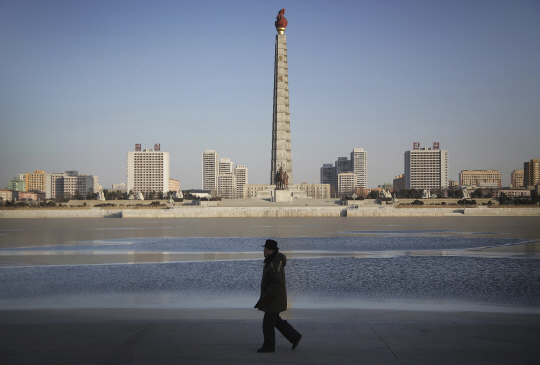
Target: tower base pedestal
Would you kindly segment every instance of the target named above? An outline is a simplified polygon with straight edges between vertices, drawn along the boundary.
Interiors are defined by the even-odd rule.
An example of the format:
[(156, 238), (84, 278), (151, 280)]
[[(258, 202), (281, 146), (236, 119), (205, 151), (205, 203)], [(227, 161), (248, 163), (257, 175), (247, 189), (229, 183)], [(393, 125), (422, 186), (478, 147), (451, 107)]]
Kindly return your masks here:
[(271, 201), (274, 202), (292, 202), (293, 200), (293, 194), (291, 191), (287, 190), (275, 190), (272, 192), (272, 196)]

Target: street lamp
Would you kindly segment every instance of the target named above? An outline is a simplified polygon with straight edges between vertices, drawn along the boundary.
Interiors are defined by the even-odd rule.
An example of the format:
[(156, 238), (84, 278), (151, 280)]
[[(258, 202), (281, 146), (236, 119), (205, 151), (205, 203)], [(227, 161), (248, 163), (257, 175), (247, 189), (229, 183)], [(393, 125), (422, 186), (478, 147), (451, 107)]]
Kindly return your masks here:
[(353, 209), (356, 209), (355, 206), (356, 208), (355, 203), (355, 199), (358, 197), (354, 192), (352, 196), (353, 198)]
[(133, 194), (130, 194), (128, 199), (131, 201), (131, 210), (132, 208), (132, 203), (134, 198)]

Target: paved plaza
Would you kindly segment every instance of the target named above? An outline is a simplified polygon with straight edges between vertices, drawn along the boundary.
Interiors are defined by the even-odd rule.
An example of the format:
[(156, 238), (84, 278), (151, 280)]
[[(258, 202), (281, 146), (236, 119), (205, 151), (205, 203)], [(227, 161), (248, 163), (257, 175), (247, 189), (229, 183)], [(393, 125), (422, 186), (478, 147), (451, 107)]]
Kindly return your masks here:
[(272, 363), (293, 364), (460, 364), (540, 364), (540, 313), (496, 313), (364, 310), (291, 310), (288, 318), (304, 336), (295, 352), (282, 336), (278, 334), (276, 353), (260, 354), (255, 352), (262, 342), (261, 323), (262, 314), (254, 310), (118, 310), (0, 311), (0, 363), (5, 364), (262, 364)]

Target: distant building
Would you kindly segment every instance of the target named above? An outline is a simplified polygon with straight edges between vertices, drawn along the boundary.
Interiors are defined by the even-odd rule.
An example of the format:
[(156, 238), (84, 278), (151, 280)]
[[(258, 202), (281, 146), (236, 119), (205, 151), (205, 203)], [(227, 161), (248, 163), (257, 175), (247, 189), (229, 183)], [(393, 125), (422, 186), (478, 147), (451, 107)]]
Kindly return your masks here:
[(305, 191), (307, 196), (314, 199), (331, 199), (331, 184), (309, 184), (304, 182), (296, 185), (296, 188), (300, 190)]
[(540, 184), (540, 161), (537, 159), (533, 159), (529, 161), (524, 163), (524, 175), (523, 186), (531, 189)]
[(218, 196), (219, 196), (225, 199), (235, 199), (237, 194), (236, 193), (236, 177), (233, 172), (234, 172), (233, 163), (229, 158), (221, 158), (219, 161), (218, 187), (217, 185)]
[(338, 186), (337, 193), (339, 198), (350, 196), (356, 191), (357, 187), (357, 181), (356, 174), (351, 172), (349, 173), (342, 173), (338, 174)]
[(180, 184), (179, 180), (177, 180), (169, 178), (169, 191), (172, 192), (176, 192), (180, 191)]
[(460, 186), (465, 187), (484, 187), (501, 188), (501, 175), (499, 171), (495, 170), (462, 170), (459, 175)]
[(7, 189), (11, 191), (26, 191), (26, 184), (24, 179), (15, 178), (11, 180), (10, 180), (8, 184)]
[(524, 169), (519, 169), (517, 170), (513, 170), (511, 174), (511, 187), (515, 188), (522, 187), (523, 187), (524, 177)]
[(202, 156), (202, 161), (203, 189), (217, 191), (217, 195), (225, 199), (239, 199), (244, 198), (244, 187), (248, 182), (248, 170), (245, 165), (238, 165), (234, 168), (234, 163), (228, 158), (219, 158), (218, 154), (213, 150), (205, 150)]
[(413, 150), (406, 151), (404, 155), (405, 165), (405, 188), (421, 190), (425, 189), (430, 190), (445, 188), (448, 186), (448, 151), (439, 149), (439, 145), (436, 141), (433, 145), (433, 148), (423, 147), (421, 148), (418, 142), (415, 142)]
[(43, 193), (47, 192), (50, 180), (50, 174), (46, 173), (42, 170), (35, 170), (34, 173), (29, 173), (25, 174), (25, 179), (26, 191), (32, 192)]
[(455, 188), (459, 186), (459, 183), (456, 181), (452, 180), (448, 180), (448, 187), (451, 188)]
[(236, 199), (236, 188), (237, 190), (236, 181), (236, 176), (233, 174), (219, 174), (218, 179), (218, 196), (219, 196), (225, 199)]
[(47, 191), (46, 198), (50, 199), (63, 198), (70, 198), (74, 197), (78, 194), (84, 197), (90, 192), (96, 193), (101, 190), (101, 186), (99, 185), (97, 176), (89, 175), (79, 175), (78, 171), (73, 170), (71, 171), (66, 171), (63, 173), (50, 173), (50, 187)]
[(11, 201), (13, 196), (13, 192), (10, 190), (2, 190), (4, 189), (0, 190), (0, 198), (3, 202), (10, 201)]
[(219, 163), (218, 154), (213, 150), (205, 150), (202, 156), (202, 190), (217, 190), (218, 177), (219, 173)]
[(14, 200), (23, 201), (36, 201), (40, 200), (45, 199), (45, 194), (43, 193), (29, 192), (16, 191), (12, 191), (12, 197)]
[(503, 188), (499, 189), (495, 189), (492, 191), (493, 197), (494, 198), (499, 198), (503, 192), (507, 197), (512, 198), (526, 198), (530, 197), (530, 190), (523, 188), (519, 189), (519, 188)]
[(320, 184), (331, 184), (336, 192), (336, 195), (339, 195), (339, 185), (338, 176), (342, 173), (354, 173), (356, 178), (356, 188), (367, 188), (368, 179), (367, 166), (367, 151), (365, 151), (361, 148), (354, 148), (350, 155), (350, 160), (346, 157), (338, 157), (333, 167), (332, 164), (324, 164), (320, 169)]
[(393, 184), (391, 183), (385, 183), (381, 185), (378, 185), (377, 190), (386, 189), (384, 190), (389, 190), (393, 191)]
[(161, 193), (165, 193), (169, 191), (170, 165), (169, 152), (161, 152), (159, 144), (155, 144), (154, 149), (142, 149), (139, 143), (135, 148), (136, 150), (127, 153), (127, 191), (148, 193), (152, 192)]
[(237, 165), (235, 169), (236, 183), (236, 194), (238, 199), (240, 199), (244, 198), (243, 194), (244, 188), (244, 186), (248, 184), (248, 170), (245, 165)]
[(404, 189), (405, 189), (405, 177), (403, 174), (395, 177), (393, 181), (393, 190), (394, 192), (398, 192)]
[(329, 184), (334, 185), (335, 175), (335, 171), (336, 171), (335, 167), (331, 164), (323, 164), (323, 167), (320, 168), (320, 183), (323, 184)]
[(358, 188), (367, 188), (368, 183), (367, 162), (367, 151), (365, 151), (361, 148), (354, 148), (351, 154), (351, 170), (355, 175), (357, 180), (356, 184)]

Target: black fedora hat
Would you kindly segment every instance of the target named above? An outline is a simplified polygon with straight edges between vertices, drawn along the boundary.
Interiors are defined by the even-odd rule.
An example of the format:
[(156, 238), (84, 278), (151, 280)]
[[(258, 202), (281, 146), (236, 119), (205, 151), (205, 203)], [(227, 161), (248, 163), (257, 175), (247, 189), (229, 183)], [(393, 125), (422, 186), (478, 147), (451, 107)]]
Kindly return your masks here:
[(277, 243), (276, 241), (271, 239), (267, 239), (264, 246), (262, 246), (270, 250), (275, 250), (280, 248), (277, 247)]

